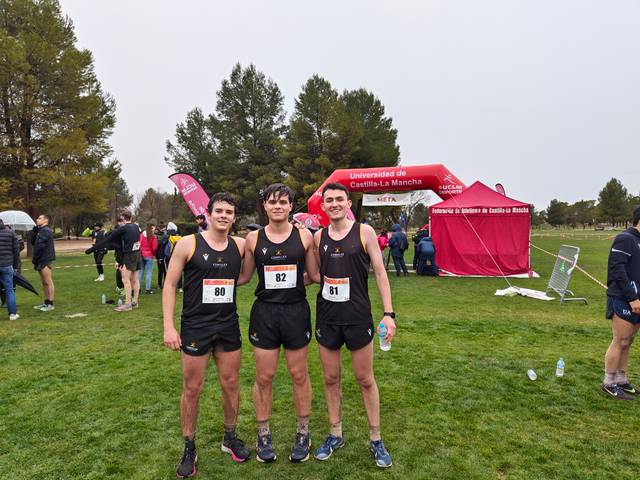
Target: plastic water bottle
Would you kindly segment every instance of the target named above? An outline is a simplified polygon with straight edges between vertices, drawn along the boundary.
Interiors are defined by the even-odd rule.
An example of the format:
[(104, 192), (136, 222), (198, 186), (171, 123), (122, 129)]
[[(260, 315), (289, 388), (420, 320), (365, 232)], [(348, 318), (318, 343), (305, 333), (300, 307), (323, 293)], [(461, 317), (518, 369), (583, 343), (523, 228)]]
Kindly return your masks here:
[(103, 305), (106, 304), (106, 294), (103, 293), (101, 296), (101, 302)]
[(381, 322), (378, 327), (378, 334), (380, 342), (380, 349), (383, 351), (389, 351), (391, 348), (391, 342), (385, 341), (385, 338), (388, 332), (386, 326)]
[(564, 377), (565, 363), (562, 357), (558, 360), (556, 367), (556, 377)]

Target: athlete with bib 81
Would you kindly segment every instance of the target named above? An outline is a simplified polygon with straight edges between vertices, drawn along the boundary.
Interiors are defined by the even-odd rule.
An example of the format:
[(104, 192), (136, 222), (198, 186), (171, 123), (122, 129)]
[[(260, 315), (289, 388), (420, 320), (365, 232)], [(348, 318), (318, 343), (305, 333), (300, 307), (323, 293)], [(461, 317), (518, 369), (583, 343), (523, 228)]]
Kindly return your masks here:
[(334, 450), (344, 445), (341, 418), (341, 349), (344, 344), (351, 353), (352, 367), (361, 393), (370, 428), (370, 447), (378, 467), (384, 468), (392, 466), (392, 460), (383, 443), (380, 430), (380, 406), (379, 393), (373, 370), (373, 340), (375, 333), (368, 290), (368, 272), (371, 264), (384, 309), (381, 322), (387, 327), (386, 341), (390, 342), (394, 336), (396, 328), (389, 282), (381, 257), (376, 234), (372, 227), (349, 220), (346, 215), (352, 205), (347, 188), (337, 183), (329, 183), (323, 189), (321, 207), (330, 220), (330, 225), (315, 234), (314, 243), (320, 270), (320, 279), (320, 290), (318, 294), (315, 337), (318, 341), (324, 376), (324, 387), (330, 423), (330, 432), (325, 441), (314, 453), (316, 459), (327, 460)]

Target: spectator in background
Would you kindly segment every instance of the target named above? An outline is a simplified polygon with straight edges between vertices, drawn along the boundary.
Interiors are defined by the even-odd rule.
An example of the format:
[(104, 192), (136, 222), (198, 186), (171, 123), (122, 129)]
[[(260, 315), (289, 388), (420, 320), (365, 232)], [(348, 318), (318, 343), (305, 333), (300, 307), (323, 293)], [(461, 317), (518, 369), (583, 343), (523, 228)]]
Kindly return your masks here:
[[(98, 277), (93, 281), (100, 282), (104, 281), (104, 276), (103, 259), (107, 252), (106, 248), (102, 249), (93, 251), (94, 260), (98, 273)], [(94, 245), (98, 242), (101, 242), (105, 237), (105, 233), (103, 229), (103, 224), (99, 222), (93, 225), (93, 230), (91, 233), (92, 245)]]
[(166, 271), (164, 262), (163, 245), (162, 241), (166, 233), (166, 227), (163, 223), (159, 223), (155, 233), (158, 244), (156, 251), (155, 257), (157, 261), (157, 268), (158, 272), (157, 276), (158, 288), (163, 288), (164, 279), (166, 275)]
[(145, 293), (149, 294), (153, 293), (151, 289), (151, 281), (154, 261), (156, 253), (158, 249), (158, 242), (157, 238), (154, 234), (155, 230), (155, 224), (148, 224), (146, 229), (142, 233), (140, 237), (140, 249), (142, 260), (142, 265), (138, 273), (138, 279), (141, 286), (142, 282), (143, 272), (146, 271), (145, 282)]
[(385, 262), (385, 256), (384, 252), (385, 250), (388, 246), (388, 233), (386, 230), (382, 229), (377, 237), (377, 241), (380, 248), (381, 254), (382, 255), (383, 265)]
[(45, 214), (41, 214), (36, 220), (36, 227), (34, 227), (31, 238), (31, 242), (33, 246), (32, 262), (35, 270), (39, 273), (44, 293), (44, 303), (36, 306), (34, 308), (44, 312), (54, 310), (54, 302), (55, 290), (52, 278), (52, 270), (51, 263), (56, 259), (53, 232), (49, 226), (49, 216)]
[(425, 224), (416, 233), (412, 238), (412, 240), (414, 243), (414, 249), (413, 266), (414, 270), (417, 270), (417, 263), (419, 255), (418, 246), (423, 237), (429, 237), (429, 224)]
[(205, 215), (200, 214), (202, 215), (195, 216), (198, 227), (197, 228), (197, 233), (199, 233), (208, 230), (208, 224), (207, 224)]
[(406, 277), (408, 272), (404, 258), (404, 253), (408, 248), (408, 240), (405, 234), (403, 233), (399, 224), (394, 224), (392, 227), (392, 235), (388, 243), (394, 263), (396, 271), (396, 276), (400, 276), (403, 271)]
[(438, 269), (435, 258), (436, 253), (436, 249), (431, 237), (424, 235), (416, 246), (417, 250), (416, 273), (419, 275), (438, 276)]
[(14, 271), (19, 270), (20, 253), (19, 240), (16, 234), (11, 229), (4, 225), (3, 221), (0, 218), (0, 288), (4, 289), (4, 292), (9, 315), (9, 320), (16, 320), (20, 317), (17, 312), (16, 295), (14, 289), (13, 279)]

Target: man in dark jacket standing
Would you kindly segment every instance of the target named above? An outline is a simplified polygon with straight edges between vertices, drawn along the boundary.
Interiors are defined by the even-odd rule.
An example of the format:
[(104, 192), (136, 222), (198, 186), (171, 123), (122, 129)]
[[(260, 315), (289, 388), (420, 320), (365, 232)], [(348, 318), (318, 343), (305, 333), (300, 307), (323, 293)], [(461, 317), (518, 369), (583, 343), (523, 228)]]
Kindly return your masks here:
[(603, 392), (615, 398), (623, 400), (632, 400), (640, 394), (640, 388), (636, 387), (629, 382), (626, 372), (630, 347), (640, 326), (640, 206), (633, 211), (632, 222), (633, 226), (616, 236), (610, 250), (608, 262), (606, 318), (612, 320), (612, 328), (613, 338), (605, 356), (605, 373), (603, 383), (601, 388)]
[(41, 311), (49, 311), (54, 310), (54, 297), (55, 293), (54, 284), (52, 278), (52, 271), (51, 264), (55, 259), (55, 251), (53, 233), (49, 225), (49, 215), (41, 214), (36, 220), (36, 227), (34, 227), (31, 238), (31, 242), (33, 246), (33, 254), (32, 261), (35, 270), (39, 273), (44, 293), (44, 303), (33, 307)]
[(16, 320), (20, 317), (17, 313), (16, 298), (15, 292), (13, 286), (13, 272), (18, 269), (20, 260), (19, 259), (19, 240), (17, 236), (12, 230), (5, 226), (0, 218), (0, 287), (4, 289), (5, 293), (9, 316), (9, 320)]
[(401, 271), (404, 272), (405, 276), (408, 275), (408, 272), (404, 258), (404, 253), (408, 246), (408, 240), (405, 234), (403, 233), (399, 224), (395, 224), (391, 226), (393, 233), (389, 241), (388, 245), (390, 248), (390, 252), (393, 259), (396, 271), (396, 275), (400, 277)]

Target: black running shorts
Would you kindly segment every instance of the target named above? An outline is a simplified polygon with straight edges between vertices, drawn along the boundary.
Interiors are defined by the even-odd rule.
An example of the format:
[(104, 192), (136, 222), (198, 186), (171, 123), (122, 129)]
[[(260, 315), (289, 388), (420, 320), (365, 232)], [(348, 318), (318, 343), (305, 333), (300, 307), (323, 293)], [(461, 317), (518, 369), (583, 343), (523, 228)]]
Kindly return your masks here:
[(250, 316), (249, 335), (250, 342), (257, 348), (268, 349), (279, 349), (281, 345), (288, 350), (294, 350), (302, 348), (309, 344), (311, 337), (310, 307), (306, 299), (300, 302), (290, 304), (272, 303), (256, 300), (253, 305)]
[(135, 271), (139, 270), (140, 262), (141, 259), (139, 250), (132, 252), (123, 254), (123, 260), (122, 264), (126, 267), (127, 270), (131, 271)]
[(241, 349), (241, 335), (238, 321), (236, 321), (222, 327), (212, 328), (196, 328), (182, 327), (180, 332), (182, 344), (182, 351), (186, 354), (192, 356), (199, 356), (207, 354), (212, 351), (218, 351), (231, 352)]
[(358, 350), (368, 345), (374, 337), (375, 332), (373, 322), (364, 324), (346, 325), (335, 325), (327, 324), (317, 319), (316, 324), (315, 336), (318, 343), (324, 347), (333, 350), (339, 350), (344, 344), (351, 351)]
[(620, 318), (629, 322), (634, 325), (640, 324), (640, 314), (633, 314), (630, 304), (623, 299), (614, 297), (607, 296), (606, 315), (605, 315), (607, 319), (612, 319), (614, 314)]

